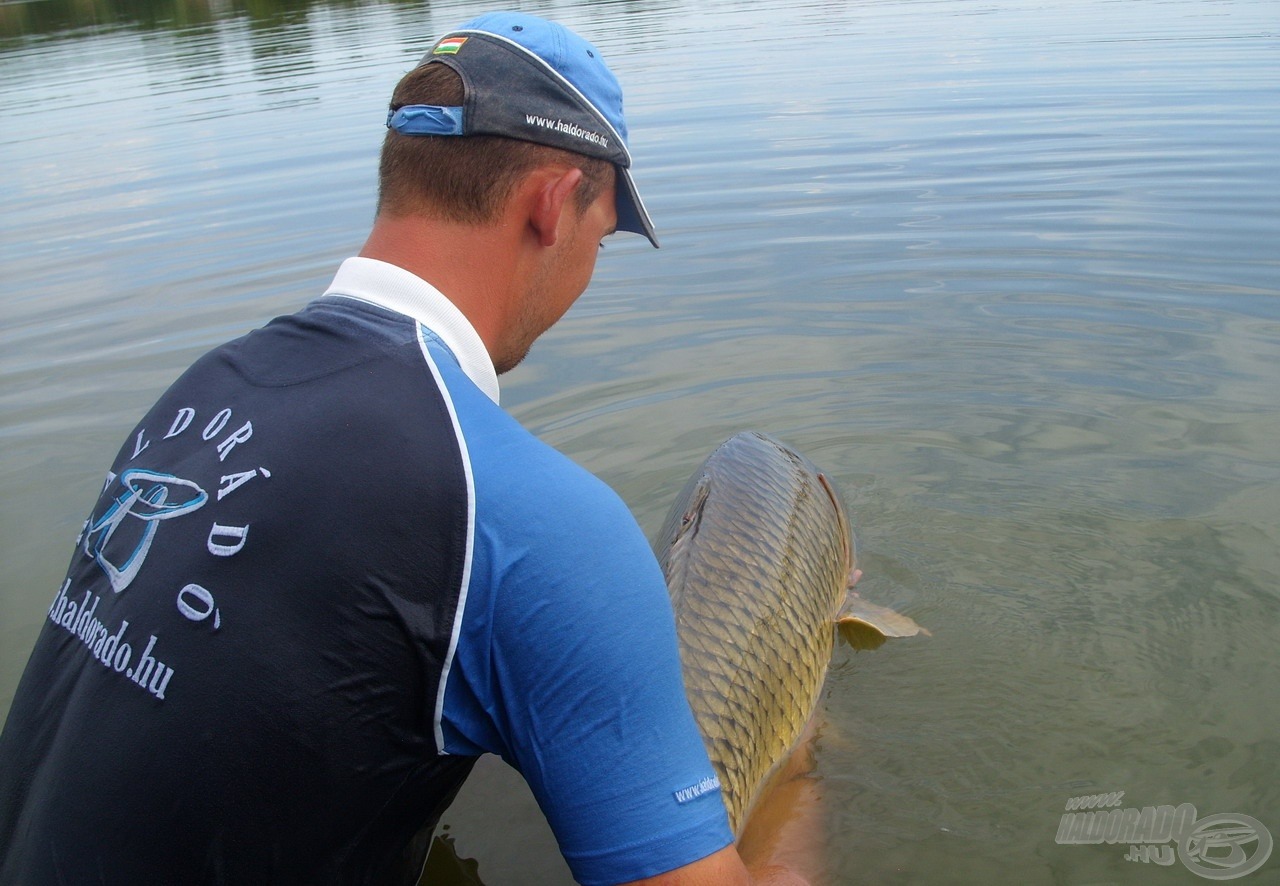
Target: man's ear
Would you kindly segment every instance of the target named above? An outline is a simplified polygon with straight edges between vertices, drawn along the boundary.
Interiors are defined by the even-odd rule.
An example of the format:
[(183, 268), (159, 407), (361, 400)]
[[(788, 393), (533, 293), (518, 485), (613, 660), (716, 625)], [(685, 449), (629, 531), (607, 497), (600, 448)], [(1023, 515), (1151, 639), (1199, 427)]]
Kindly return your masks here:
[(576, 167), (545, 167), (545, 174), (536, 174), (535, 179), (538, 183), (535, 191), (529, 217), (530, 223), (542, 247), (554, 246), (559, 237), (559, 226), (565, 212), (572, 212), (571, 197), (583, 178), (583, 171)]

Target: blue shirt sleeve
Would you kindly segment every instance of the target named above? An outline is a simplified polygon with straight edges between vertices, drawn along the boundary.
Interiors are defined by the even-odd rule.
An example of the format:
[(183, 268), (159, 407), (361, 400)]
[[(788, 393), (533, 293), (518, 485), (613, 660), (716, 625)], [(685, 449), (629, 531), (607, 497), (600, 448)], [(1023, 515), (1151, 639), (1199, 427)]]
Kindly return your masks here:
[(497, 753), (522, 773), (543, 810), (577, 881), (587, 884), (623, 882), (671, 870), (715, 852), (733, 841), (719, 791), (688, 792), (714, 776), (683, 690), (673, 618), (663, 576), (642, 533), (622, 501), (600, 481), (533, 437), (492, 404), (473, 402), (460, 391), (457, 410), (471, 457), (476, 509), (472, 570), (455, 657), (447, 683), (442, 726), (447, 751), (460, 754)]

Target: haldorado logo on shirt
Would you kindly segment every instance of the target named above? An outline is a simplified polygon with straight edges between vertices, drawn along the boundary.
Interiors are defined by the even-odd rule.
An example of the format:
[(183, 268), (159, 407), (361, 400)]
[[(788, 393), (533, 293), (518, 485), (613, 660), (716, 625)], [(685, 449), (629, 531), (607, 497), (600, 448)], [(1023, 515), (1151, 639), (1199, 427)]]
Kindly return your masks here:
[[(142, 469), (131, 469), (123, 472), (117, 480), (123, 488), (103, 515), (92, 521), (84, 535), (84, 552), (95, 559), (106, 574), (114, 591), (119, 594), (133, 581), (147, 556), (161, 521), (184, 515), (202, 507), (208, 499), (207, 493), (195, 483), (175, 476)], [(133, 536), (127, 531), (117, 533), (124, 527), (134, 528), (138, 534)], [(141, 527), (131, 524), (130, 517), (141, 523)], [(114, 540), (113, 552), (106, 551)], [(117, 562), (111, 560), (112, 552)]]
[[(142, 572), (165, 523), (194, 514), (210, 504), (210, 493), (196, 480), (140, 466), (109, 473), (103, 491), (107, 502), (101, 513), (87, 519), (77, 544), (98, 565), (114, 595), (125, 593)], [(73, 589), (69, 576), (49, 607), (48, 618), (82, 642), (97, 663), (123, 676), (162, 701), (175, 671), (159, 659), (158, 634), (151, 633), (140, 656), (135, 660), (129, 619), (109, 627), (96, 615), (102, 596), (91, 588)], [(216, 479), (216, 503), (251, 481), (271, 478), (271, 472), (261, 465), (233, 471), (222, 465), (254, 436), (251, 420), (228, 433), (233, 411), (227, 407), (218, 412), (201, 428), (192, 428), (198, 413), (192, 406), (179, 408), (163, 437), (151, 439), (146, 428), (138, 430), (129, 462), (137, 460), (156, 443), (150, 455), (162, 461), (167, 440), (184, 446), (207, 444)], [(187, 621), (216, 632), (222, 626), (222, 612), (212, 590), (190, 581), (174, 589), (174, 606)], [(239, 553), (247, 542), (250, 524), (238, 520), (221, 523), (217, 514), (211, 521), (204, 548), (211, 557), (230, 557)]]

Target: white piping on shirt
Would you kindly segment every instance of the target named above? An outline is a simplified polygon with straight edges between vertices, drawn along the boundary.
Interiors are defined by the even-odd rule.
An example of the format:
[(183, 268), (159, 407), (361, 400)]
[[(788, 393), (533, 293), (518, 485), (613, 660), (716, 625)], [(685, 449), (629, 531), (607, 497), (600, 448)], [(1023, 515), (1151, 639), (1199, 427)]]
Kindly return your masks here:
[(458, 444), (466, 482), (467, 502), (467, 514), (465, 556), (459, 594), (448, 647), (441, 671), (433, 719), (434, 733), (437, 746), (441, 754), (449, 753), (445, 748), (442, 725), (446, 689), (460, 636), (471, 577), (474, 545), (476, 509), (474, 479), (468, 449), (460, 424), (453, 400), (436, 363), (430, 354), (426, 336), (431, 332), (418, 323), (418, 337), (421, 351), (440, 391), (449, 413)]

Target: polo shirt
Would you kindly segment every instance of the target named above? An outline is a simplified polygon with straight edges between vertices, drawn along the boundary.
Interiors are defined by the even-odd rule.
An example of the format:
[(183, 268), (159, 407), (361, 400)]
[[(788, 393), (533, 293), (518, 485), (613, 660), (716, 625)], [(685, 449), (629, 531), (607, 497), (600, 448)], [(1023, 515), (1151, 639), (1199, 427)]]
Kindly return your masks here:
[(358, 257), (345, 262), (322, 298), (202, 357), (166, 393), (125, 440), (80, 537), (0, 737), (0, 882), (414, 882), (435, 824), (479, 754), (496, 753), (524, 774), (577, 880), (591, 885), (646, 877), (699, 859), (732, 841), (709, 762), (683, 693), (673, 620), (660, 569), (624, 503), (599, 480), (527, 432), (498, 406), (497, 378), (479, 336), (451, 302), (423, 280), (391, 265)]

